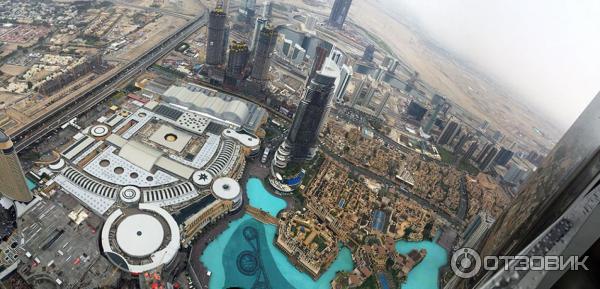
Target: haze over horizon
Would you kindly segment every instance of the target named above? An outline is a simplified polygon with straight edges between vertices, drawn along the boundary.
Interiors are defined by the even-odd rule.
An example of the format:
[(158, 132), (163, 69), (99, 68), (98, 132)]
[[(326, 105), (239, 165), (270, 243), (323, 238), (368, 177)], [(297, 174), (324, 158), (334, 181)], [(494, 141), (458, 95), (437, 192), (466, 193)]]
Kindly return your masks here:
[(596, 94), (600, 91), (600, 37), (600, 17), (600, 2), (591, 0), (571, 1), (556, 0), (506, 1), (452, 0), (439, 1), (397, 0), (378, 0), (387, 7), (410, 18), (410, 22), (416, 25), (434, 41), (449, 51), (468, 62), (516, 93), (515, 98), (523, 97), (524, 103), (529, 107), (536, 110), (559, 128), (564, 129), (568, 128)]

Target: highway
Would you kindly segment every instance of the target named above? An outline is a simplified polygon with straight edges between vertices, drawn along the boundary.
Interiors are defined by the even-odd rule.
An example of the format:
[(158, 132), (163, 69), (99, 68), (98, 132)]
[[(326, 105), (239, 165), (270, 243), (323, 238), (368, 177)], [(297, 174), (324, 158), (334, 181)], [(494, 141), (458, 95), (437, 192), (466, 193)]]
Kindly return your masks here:
[(112, 94), (115, 88), (132, 78), (137, 74), (142, 72), (174, 48), (185, 39), (207, 23), (207, 12), (202, 14), (178, 30), (170, 36), (164, 39), (152, 48), (129, 63), (121, 68), (111, 77), (99, 83), (99, 84), (78, 96), (69, 103), (64, 106), (60, 107), (33, 121), (13, 134), (13, 140), (17, 153), (23, 150), (51, 131), (57, 128), (64, 123), (88, 110)]

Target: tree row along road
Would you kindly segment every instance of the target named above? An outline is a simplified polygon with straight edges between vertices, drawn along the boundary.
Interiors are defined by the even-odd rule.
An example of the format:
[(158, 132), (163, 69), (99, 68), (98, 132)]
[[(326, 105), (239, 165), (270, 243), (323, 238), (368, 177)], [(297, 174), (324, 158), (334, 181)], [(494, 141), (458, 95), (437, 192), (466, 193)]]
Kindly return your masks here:
[(40, 138), (69, 120), (83, 113), (111, 95), (114, 91), (114, 88), (142, 72), (159, 59), (173, 49), (182, 41), (207, 23), (206, 10), (201, 15), (190, 22), (178, 30), (170, 36), (164, 39), (152, 48), (129, 63), (121, 68), (111, 77), (101, 82), (94, 87), (76, 97), (69, 103), (56, 109), (33, 121), (16, 132), (13, 136), (13, 140), (15, 143), (15, 149), (19, 152), (35, 142)]

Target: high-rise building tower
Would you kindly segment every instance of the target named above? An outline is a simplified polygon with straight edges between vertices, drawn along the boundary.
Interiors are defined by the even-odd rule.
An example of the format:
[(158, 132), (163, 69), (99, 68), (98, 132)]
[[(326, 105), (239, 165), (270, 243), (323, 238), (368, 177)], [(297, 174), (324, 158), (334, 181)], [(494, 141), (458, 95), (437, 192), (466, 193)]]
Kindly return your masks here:
[(428, 110), (426, 109), (424, 105), (414, 100), (411, 100), (406, 110), (407, 115), (419, 122), (422, 121)]
[(348, 66), (344, 64), (341, 69), (339, 81), (339, 83), (335, 91), (334, 98), (336, 102), (342, 102), (346, 92), (348, 86), (352, 77), (353, 73), (352, 67)]
[(383, 112), (384, 109), (391, 95), (391, 93), (390, 91), (386, 91), (383, 98), (381, 102), (377, 108), (375, 112), (375, 117), (379, 118)]
[(357, 105), (363, 106), (367, 106), (369, 101), (369, 90), (370, 92), (372, 87), (375, 83), (371, 76), (367, 76), (360, 80), (359, 84), (355, 87), (353, 96), (351, 104), (352, 107), (355, 107)]
[(241, 0), (240, 2), (240, 6), (238, 10), (238, 14), (242, 22), (251, 23), (251, 19), (254, 17), (256, 9), (256, 0)]
[(339, 75), (339, 70), (335, 64), (331, 59), (327, 58), (320, 69), (311, 80), (299, 105), (294, 115), (291, 127), (285, 140), (276, 153), (273, 164), (280, 168), (286, 168), (288, 161), (299, 161), (310, 159), (315, 155), (317, 147), (319, 133), (325, 121), (326, 116), (330, 106), (330, 101), (333, 95), (337, 78)]
[(474, 155), (474, 154), (478, 147), (478, 143), (477, 141), (473, 141), (469, 143), (467, 150), (463, 156), (463, 159), (467, 160), (471, 159)]
[(484, 211), (480, 211), (472, 220), (467, 227), (464, 232), (462, 237), (463, 241), (463, 247), (471, 248), (476, 244), (480, 242), (483, 237), (484, 237), (486, 232), (490, 229), (495, 221), (493, 217)]
[(258, 38), (257, 43), (253, 52), (253, 66), (251, 76), (254, 80), (261, 81), (266, 81), (268, 78), (268, 73), (271, 61), (272, 54), (277, 40), (277, 32), (273, 28), (269, 26), (264, 26), (260, 32)]
[(341, 29), (345, 21), (351, 6), (352, 0), (335, 0), (329, 17), (328, 24), (331, 26)]
[(368, 62), (372, 62), (374, 58), (375, 48), (376, 47), (372, 44), (370, 44), (366, 46), (362, 57), (362, 61)]
[(308, 82), (315, 75), (317, 71), (320, 71), (325, 61), (331, 54), (332, 48), (333, 50), (333, 45), (329, 42), (321, 40), (317, 46), (315, 50), (315, 54), (313, 58), (313, 61), (310, 72), (308, 75)]
[(233, 41), (229, 48), (229, 54), (226, 71), (226, 82), (232, 85), (237, 85), (244, 78), (246, 69), (247, 67), (250, 53), (247, 45), (245, 42), (241, 42)]
[(255, 25), (253, 32), (253, 35), (252, 40), (250, 44), (250, 51), (252, 51), (252, 53), (255, 53), (256, 48), (259, 41), (260, 35), (263, 30), (263, 28), (267, 27), (267, 25), (271, 16), (271, 6), (269, 1), (265, 1), (263, 8), (262, 13), (256, 20)]
[(499, 152), (494, 161), (496, 164), (504, 166), (508, 163), (513, 156), (514, 154), (514, 152), (504, 147), (502, 147)]
[(265, 28), (266, 27), (268, 23), (268, 19), (266, 18), (259, 17), (256, 19), (255, 26), (253, 32), (253, 36), (252, 41), (250, 45), (250, 50), (254, 52), (259, 41), (260, 35), (264, 27)]
[(458, 154), (462, 153), (464, 145), (471, 137), (466, 131), (464, 134), (462, 134), (453, 148), (453, 152), (456, 154)]
[(432, 98), (432, 102), (433, 110), (429, 119), (421, 129), (424, 134), (428, 135), (430, 132), (440, 112), (444, 107), (446, 103), (446, 98), (437, 94), (434, 94)]
[(437, 141), (438, 144), (441, 145), (449, 144), (454, 137), (457, 133), (460, 127), (460, 123), (459, 125), (457, 121), (451, 120), (444, 128), (442, 132), (438, 138)]
[(18, 201), (26, 202), (31, 201), (33, 197), (27, 186), (20, 162), (11, 140), (1, 129), (0, 132), (0, 194), (11, 199)]
[(474, 159), (476, 163), (480, 163), (482, 161), (489, 151), (493, 146), (492, 144), (488, 142), (484, 146), (475, 159)]
[(219, 5), (209, 13), (208, 30), (206, 56), (206, 64), (213, 65), (222, 65), (225, 61), (225, 51), (227, 39), (226, 38), (226, 20), (227, 18), (226, 13), (223, 7)]
[(497, 148), (492, 146), (488, 151), (484, 158), (481, 161), (478, 166), (481, 171), (486, 171), (492, 163), (495, 158), (497, 154), (498, 150)]
[(342, 65), (346, 64), (345, 63), (345, 57), (343, 53), (338, 49), (333, 49), (331, 53), (331, 58), (341, 70)]

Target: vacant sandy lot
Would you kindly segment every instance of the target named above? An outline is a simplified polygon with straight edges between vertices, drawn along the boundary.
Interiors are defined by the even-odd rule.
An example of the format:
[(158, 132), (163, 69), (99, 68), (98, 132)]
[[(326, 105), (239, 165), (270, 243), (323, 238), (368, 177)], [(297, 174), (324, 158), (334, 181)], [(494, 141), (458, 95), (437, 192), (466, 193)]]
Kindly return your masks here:
[(170, 35), (179, 28), (183, 27), (187, 20), (178, 17), (165, 15), (153, 22), (148, 24), (142, 29), (126, 37), (132, 41), (115, 53), (111, 54), (112, 57), (116, 57), (128, 60), (132, 60), (151, 48), (167, 36)]
[(0, 67), (0, 71), (5, 74), (12, 76), (13, 76), (19, 75), (27, 71), (28, 67), (13, 65), (5, 64)]
[(162, 3), (159, 8), (169, 11), (189, 15), (191, 16), (196, 15), (204, 10), (204, 5), (210, 6), (207, 4), (213, 1), (199, 0), (179, 0), (175, 1), (165, 0), (160, 1), (150, 0), (122, 0), (116, 2), (122, 3), (127, 5), (143, 7), (149, 7), (157, 2), (158, 3)]

